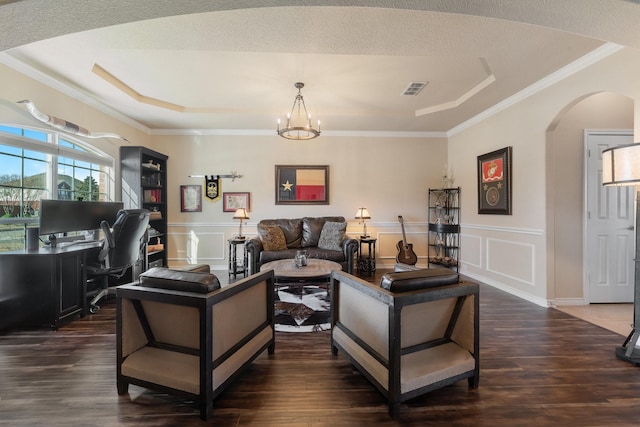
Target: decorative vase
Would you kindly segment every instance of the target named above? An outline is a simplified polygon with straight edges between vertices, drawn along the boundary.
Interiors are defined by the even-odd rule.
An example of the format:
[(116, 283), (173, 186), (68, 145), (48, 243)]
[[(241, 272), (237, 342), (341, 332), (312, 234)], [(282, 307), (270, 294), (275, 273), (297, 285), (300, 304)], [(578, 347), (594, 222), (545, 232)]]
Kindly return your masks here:
[(295, 264), (296, 267), (299, 268), (307, 266), (308, 262), (308, 252), (305, 250), (298, 250), (296, 253), (294, 260)]

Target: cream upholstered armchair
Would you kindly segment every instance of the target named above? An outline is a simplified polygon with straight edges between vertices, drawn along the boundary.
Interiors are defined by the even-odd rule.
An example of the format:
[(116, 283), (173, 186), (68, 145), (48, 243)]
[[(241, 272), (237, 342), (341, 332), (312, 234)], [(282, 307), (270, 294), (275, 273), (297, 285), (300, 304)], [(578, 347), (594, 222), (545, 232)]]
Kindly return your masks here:
[(274, 352), (275, 338), (273, 323), (273, 271), (269, 270), (248, 277), (221, 288), (217, 278), (207, 272), (173, 270), (162, 268), (153, 268), (140, 276), (139, 282), (117, 287), (117, 388), (119, 394), (126, 394), (131, 384), (182, 396), (199, 403), (201, 419), (206, 420), (211, 415), (213, 400), (257, 357), (267, 348), (270, 354)]
[(467, 379), (470, 387), (477, 388), (479, 380), (479, 286), (475, 283), (460, 281), (457, 274), (447, 269), (425, 269), (421, 270), (389, 273), (382, 277), (380, 286), (362, 280), (345, 272), (333, 272), (331, 287), (332, 330), (331, 337), (332, 354), (336, 355), (340, 349), (351, 362), (387, 399), (390, 413), (393, 418), (398, 417), (400, 403), (436, 389)]

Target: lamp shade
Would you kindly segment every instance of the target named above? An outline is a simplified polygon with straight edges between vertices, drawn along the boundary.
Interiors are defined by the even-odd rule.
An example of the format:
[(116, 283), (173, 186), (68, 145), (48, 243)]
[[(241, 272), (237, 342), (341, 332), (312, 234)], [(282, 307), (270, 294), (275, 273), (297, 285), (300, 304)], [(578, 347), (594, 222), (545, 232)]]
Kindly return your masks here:
[[(640, 182), (640, 144), (636, 143), (607, 149), (602, 151), (602, 173), (603, 185), (611, 186), (633, 185)], [(636, 237), (636, 244), (634, 288), (634, 306), (632, 331), (622, 345), (616, 348), (615, 353), (617, 358), (631, 363), (636, 366), (640, 366), (640, 351), (636, 345), (640, 338), (640, 218), (640, 191), (636, 200), (636, 223), (635, 227)], [(634, 230), (633, 225), (629, 229)]]
[(356, 219), (369, 219), (371, 218), (367, 208), (362, 207), (364, 208), (358, 208), (355, 218)]
[(602, 155), (602, 175), (603, 185), (633, 185), (640, 181), (640, 143), (635, 143), (627, 145), (615, 147), (603, 150)]
[(240, 208), (236, 210), (233, 217), (235, 219), (241, 219), (239, 220), (249, 219), (248, 213), (247, 212), (245, 208)]

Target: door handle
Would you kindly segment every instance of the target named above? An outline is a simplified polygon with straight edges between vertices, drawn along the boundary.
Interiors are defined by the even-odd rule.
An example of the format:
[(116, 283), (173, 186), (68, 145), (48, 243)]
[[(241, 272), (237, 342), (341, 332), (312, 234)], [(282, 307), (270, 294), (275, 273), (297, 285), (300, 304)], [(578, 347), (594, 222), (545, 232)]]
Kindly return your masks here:
[(634, 225), (631, 225), (625, 228), (628, 230), (633, 231), (635, 229)]

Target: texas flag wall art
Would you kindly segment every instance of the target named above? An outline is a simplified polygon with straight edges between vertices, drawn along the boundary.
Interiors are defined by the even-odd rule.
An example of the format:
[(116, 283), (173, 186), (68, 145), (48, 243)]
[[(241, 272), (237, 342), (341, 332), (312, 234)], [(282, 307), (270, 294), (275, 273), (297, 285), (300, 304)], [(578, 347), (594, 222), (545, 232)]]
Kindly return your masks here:
[(276, 204), (329, 204), (329, 166), (293, 166), (275, 165), (276, 185)]

